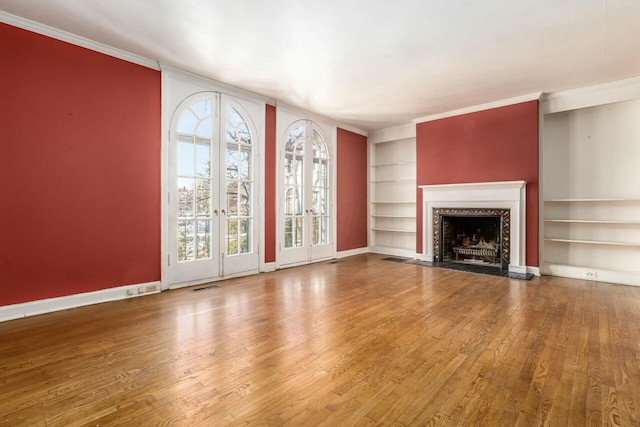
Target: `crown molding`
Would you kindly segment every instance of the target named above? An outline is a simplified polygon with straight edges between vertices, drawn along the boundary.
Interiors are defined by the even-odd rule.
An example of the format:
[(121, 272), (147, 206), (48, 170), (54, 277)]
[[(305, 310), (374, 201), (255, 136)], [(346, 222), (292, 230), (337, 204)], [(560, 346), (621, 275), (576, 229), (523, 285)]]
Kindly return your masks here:
[(247, 101), (254, 102), (259, 102), (271, 105), (275, 102), (274, 99), (251, 91), (227, 84), (223, 82), (215, 80), (209, 77), (160, 61), (159, 60), (158, 66), (163, 75), (192, 84), (201, 86), (213, 92), (219, 92)]
[(351, 125), (343, 123), (338, 123), (337, 126), (338, 128), (360, 135), (366, 137), (368, 137), (368, 132), (366, 131)]
[(369, 141), (374, 144), (405, 139), (414, 138), (416, 137), (416, 127), (414, 122), (401, 125), (377, 130), (372, 132), (370, 136)]
[(516, 104), (540, 99), (542, 95), (542, 92), (539, 92), (511, 98), (478, 105), (467, 107), (460, 109), (419, 118), (412, 120), (415, 124), (447, 118), (461, 115), (471, 113), (502, 107)]
[(160, 70), (159, 66), (157, 61), (128, 52), (75, 34), (58, 29), (20, 17), (1, 11), (0, 12), (0, 22), (52, 38), (65, 42), (113, 57), (120, 59), (155, 70)]
[(332, 126), (336, 128), (341, 127), (336, 119), (317, 113), (307, 110), (303, 108), (292, 105), (280, 100), (276, 99), (274, 107), (275, 106), (277, 110), (281, 110), (289, 113), (301, 116), (309, 120), (321, 122), (327, 125)]
[(367, 131), (351, 125), (341, 122), (330, 116), (327, 116), (298, 107), (279, 100), (275, 99), (272, 105), (276, 107), (276, 109), (286, 111), (290, 113), (301, 115), (310, 120), (316, 120), (341, 129), (367, 137), (370, 135)]
[(640, 76), (632, 78), (564, 91), (547, 94), (541, 99), (540, 109), (542, 114), (548, 114), (590, 107), (618, 102), (622, 102), (640, 98)]

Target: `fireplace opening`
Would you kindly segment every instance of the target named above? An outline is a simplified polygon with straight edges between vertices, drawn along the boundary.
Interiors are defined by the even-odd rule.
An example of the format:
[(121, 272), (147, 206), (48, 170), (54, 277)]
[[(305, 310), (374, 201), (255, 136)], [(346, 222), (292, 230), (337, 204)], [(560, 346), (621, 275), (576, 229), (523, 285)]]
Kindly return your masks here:
[(500, 217), (444, 216), (442, 220), (442, 237), (443, 241), (442, 248), (442, 261), (458, 262), (487, 265), (501, 268), (500, 243)]
[(436, 262), (445, 262), (492, 267), (499, 269), (508, 269), (509, 259), (509, 228), (509, 210), (501, 209), (434, 209), (434, 256)]

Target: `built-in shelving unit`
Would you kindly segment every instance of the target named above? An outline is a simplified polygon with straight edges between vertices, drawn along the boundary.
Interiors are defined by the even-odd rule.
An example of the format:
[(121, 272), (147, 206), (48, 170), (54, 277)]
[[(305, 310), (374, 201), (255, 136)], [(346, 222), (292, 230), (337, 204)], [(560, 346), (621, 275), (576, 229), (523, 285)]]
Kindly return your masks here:
[(640, 191), (637, 187), (637, 165), (640, 160), (639, 144), (640, 128), (637, 119), (640, 109), (640, 101), (630, 101), (544, 115), (542, 148), (543, 162), (542, 240), (543, 273), (576, 278), (626, 284), (640, 285)]
[(614, 198), (588, 199), (549, 199), (544, 202), (544, 240), (545, 268), (547, 272), (589, 279), (625, 282), (635, 276), (640, 276), (640, 199), (618, 199)]
[(411, 257), (415, 256), (416, 232), (416, 196), (415, 125), (370, 136), (369, 165), (370, 225), (369, 245), (372, 252)]

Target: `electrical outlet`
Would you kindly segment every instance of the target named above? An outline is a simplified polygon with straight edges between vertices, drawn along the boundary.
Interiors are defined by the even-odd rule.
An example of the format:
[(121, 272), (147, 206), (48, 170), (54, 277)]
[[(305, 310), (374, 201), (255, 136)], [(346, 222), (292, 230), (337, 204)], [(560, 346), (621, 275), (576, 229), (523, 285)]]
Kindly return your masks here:
[(584, 278), (589, 279), (596, 279), (597, 277), (597, 272), (592, 270), (588, 270), (584, 271)]
[(136, 293), (134, 289), (128, 289), (127, 291), (127, 295), (130, 296), (136, 295)]
[(141, 294), (145, 292), (144, 287), (140, 286), (139, 288), (138, 286), (138, 293)]

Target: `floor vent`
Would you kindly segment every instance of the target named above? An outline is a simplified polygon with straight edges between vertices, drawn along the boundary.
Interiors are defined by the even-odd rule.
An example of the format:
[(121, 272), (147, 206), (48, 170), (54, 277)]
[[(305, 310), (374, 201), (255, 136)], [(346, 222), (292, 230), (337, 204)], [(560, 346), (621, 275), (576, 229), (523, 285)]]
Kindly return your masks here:
[(199, 288), (195, 288), (191, 289), (192, 292), (196, 292), (210, 289), (219, 288), (219, 286), (217, 285), (210, 285), (208, 286), (201, 287)]

